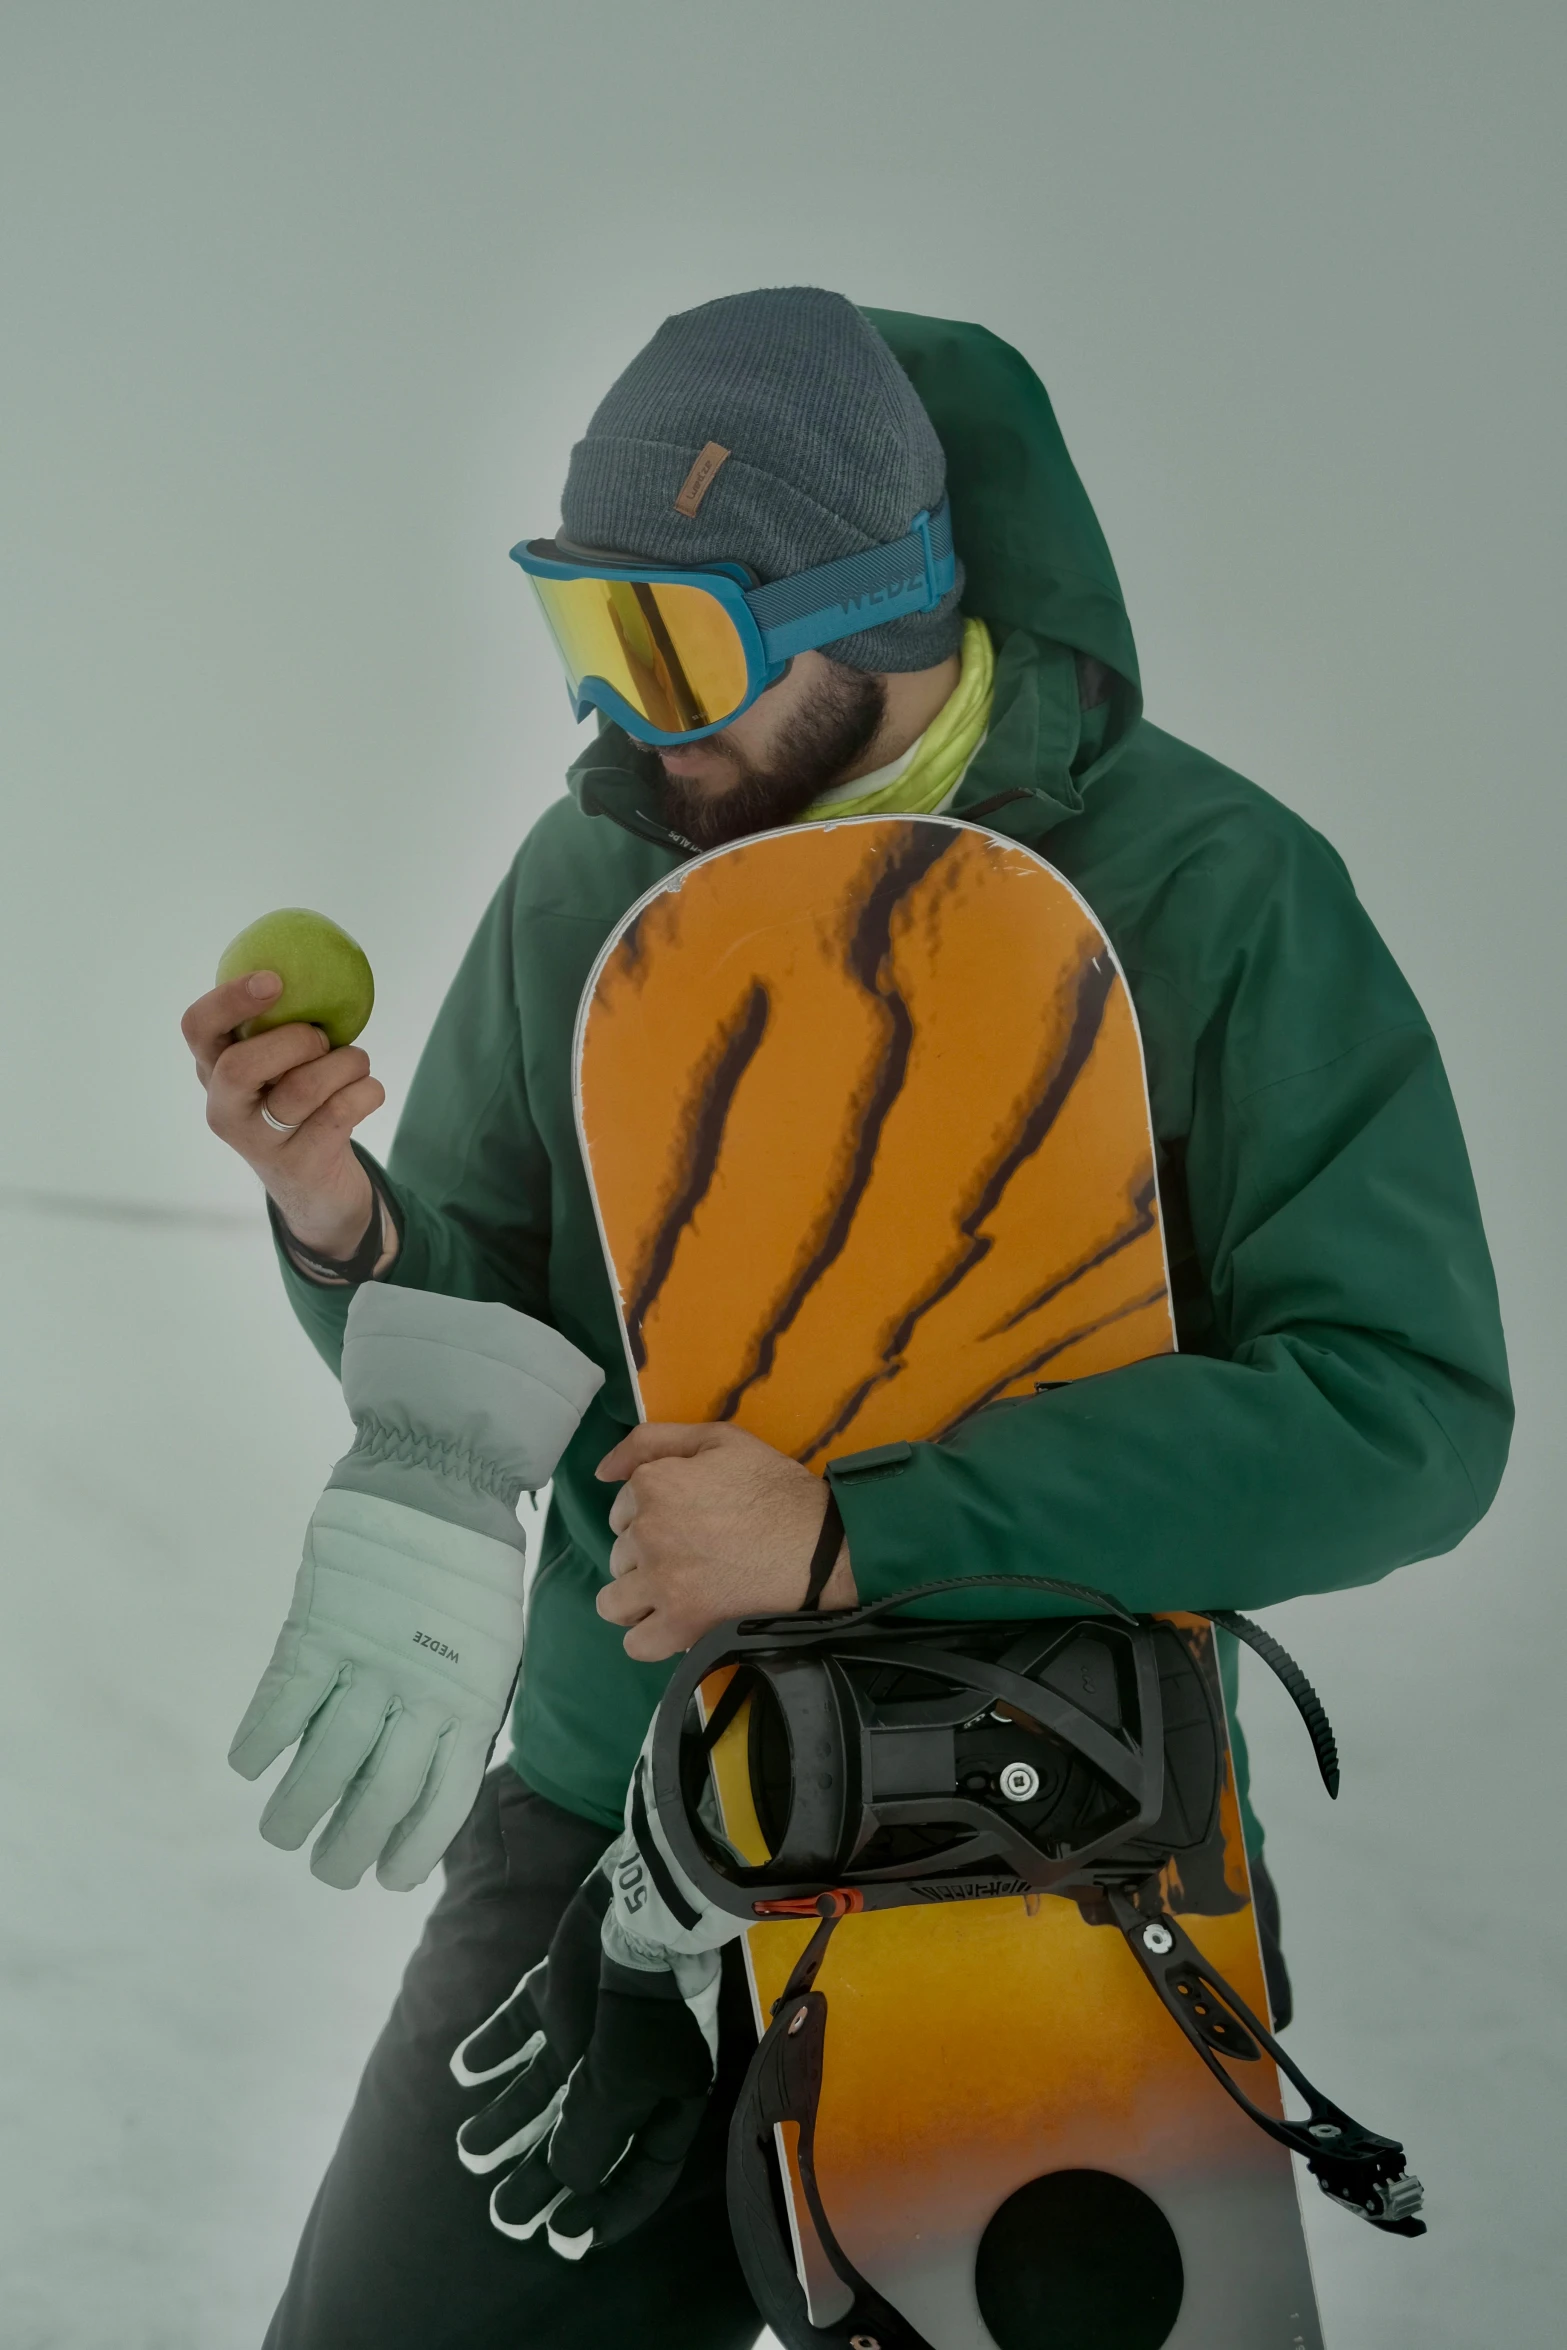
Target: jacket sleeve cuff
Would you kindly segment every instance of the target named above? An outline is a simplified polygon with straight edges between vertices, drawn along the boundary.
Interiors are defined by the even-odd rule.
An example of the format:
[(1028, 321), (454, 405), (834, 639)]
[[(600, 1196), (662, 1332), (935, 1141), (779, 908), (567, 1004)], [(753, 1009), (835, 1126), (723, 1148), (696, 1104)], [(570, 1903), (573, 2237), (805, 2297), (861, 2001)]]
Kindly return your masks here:
[(837, 1503), (848, 1544), (850, 1568), (860, 1603), (883, 1599), (913, 1585), (960, 1571), (928, 1520), (921, 1528), (916, 1493), (920, 1480), (915, 1472), (918, 1447), (899, 1442), (830, 1460), (825, 1473)]
[[(916, 1612), (939, 1619), (968, 1619), (1079, 1613), (1082, 1602), (1046, 1589), (1027, 1594), (1012, 1580), (988, 1584), (981, 1580), (995, 1563), (982, 1540), (964, 1536), (964, 1505), (984, 1511), (983, 1492), (974, 1485), (960, 1495), (952, 1482), (963, 1470), (938, 1444), (898, 1442), (835, 1458), (826, 1467), (848, 1540), (850, 1569), (861, 1605), (890, 1597), (922, 1584), (974, 1576), (974, 1588), (941, 1593), (916, 1604)], [(1071, 1570), (1050, 1556), (1042, 1542), (1037, 1554), (1008, 1560), (1009, 1574), (1065, 1575)]]

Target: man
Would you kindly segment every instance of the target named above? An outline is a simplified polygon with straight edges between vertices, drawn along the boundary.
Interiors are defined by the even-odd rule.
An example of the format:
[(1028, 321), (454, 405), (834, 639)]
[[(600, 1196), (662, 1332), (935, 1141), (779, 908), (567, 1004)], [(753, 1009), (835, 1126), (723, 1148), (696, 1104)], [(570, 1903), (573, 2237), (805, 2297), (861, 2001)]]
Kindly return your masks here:
[[(352, 1129), (383, 1099), (365, 1055), (295, 1026), (240, 1044), (233, 1031), (278, 985), (263, 973), (202, 998), (185, 1019), (217, 1132), (253, 1164), (269, 1192), (291, 1302), (324, 1356), (335, 1364), (353, 1285), (366, 1278), (511, 1305), (552, 1324), (609, 1374), (558, 1470), (534, 1593), (511, 1765), (495, 1773), (447, 1860), (447, 1886), (369, 2068), (268, 2340), (273, 2350), (634, 2342), (644, 2350), (745, 2344), (758, 2329), (723, 2222), (722, 2123), (750, 2025), (731, 1999), (709, 2121), (668, 2204), (639, 2232), (572, 2265), (496, 2234), (450, 2143), (469, 2102), (448, 2074), (449, 2053), (541, 1955), (573, 1888), (609, 1841), (670, 1658), (727, 1616), (800, 1606), (823, 1517), (819, 1482), (732, 1428), (638, 1427), (572, 1117), (570, 1047), (577, 1002), (599, 946), (628, 905), (698, 847), (844, 809), (971, 814), (1037, 848), (1082, 892), (1116, 945), (1143, 1027), (1181, 1353), (982, 1414), (895, 1469), (832, 1468), (845, 1533), (823, 1604), (880, 1596), (926, 1578), (933, 1562), (1091, 1579), (1140, 1609), (1258, 1605), (1371, 1579), (1454, 1545), (1489, 1505), (1504, 1463), (1511, 1416), (1495, 1292), (1461, 1139), (1432, 1035), (1328, 845), (1261, 791), (1143, 720), (1134, 647), (1110, 559), (1039, 384), (1020, 357), (978, 328), (856, 310), (838, 296), (800, 288), (738, 296), (670, 320), (610, 392), (572, 456), (557, 541), (523, 552), (573, 668), (569, 615), (552, 587), (621, 566), (737, 566), (763, 586), (927, 533), (926, 586), (891, 619), (819, 641), (760, 675), (717, 727), (688, 695), (653, 715), (627, 606), (615, 710), (501, 883), (435, 1026), (384, 1174), (351, 1148)], [(972, 1613), (1017, 1612), (1016, 1594), (972, 1594)], [(959, 564), (937, 568), (945, 500)]]

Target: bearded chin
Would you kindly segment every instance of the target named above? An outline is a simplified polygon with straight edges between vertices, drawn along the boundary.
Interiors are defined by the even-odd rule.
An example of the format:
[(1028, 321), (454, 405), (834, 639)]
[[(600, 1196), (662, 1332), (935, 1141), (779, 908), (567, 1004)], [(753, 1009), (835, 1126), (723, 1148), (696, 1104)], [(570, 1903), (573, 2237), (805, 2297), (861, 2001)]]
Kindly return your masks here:
[(666, 773), (663, 784), (664, 814), (674, 829), (703, 851), (786, 825), (797, 819), (818, 795), (818, 786), (801, 783), (774, 771), (761, 771), (745, 763), (736, 763), (734, 782), (702, 788)]
[(831, 661), (811, 698), (800, 705), (779, 731), (766, 766), (751, 763), (726, 741), (721, 754), (731, 767), (732, 781), (702, 789), (664, 770), (662, 788), (664, 812), (673, 827), (702, 850), (790, 824), (861, 759), (885, 721), (886, 691), (881, 678)]

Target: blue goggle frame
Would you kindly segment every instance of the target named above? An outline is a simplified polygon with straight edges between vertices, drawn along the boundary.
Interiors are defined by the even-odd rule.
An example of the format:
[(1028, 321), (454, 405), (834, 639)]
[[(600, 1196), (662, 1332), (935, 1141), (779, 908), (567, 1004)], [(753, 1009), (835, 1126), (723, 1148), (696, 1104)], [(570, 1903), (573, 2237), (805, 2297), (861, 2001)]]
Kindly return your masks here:
[(595, 707), (636, 738), (655, 746), (692, 742), (725, 729), (769, 687), (780, 680), (796, 655), (902, 617), (934, 609), (954, 587), (956, 574), (949, 505), (945, 498), (935, 512), (921, 511), (900, 540), (758, 587), (745, 567), (725, 562), (695, 566), (617, 564), (562, 556), (551, 541), (518, 542), (509, 555), (527, 575), (545, 579), (601, 578), (636, 583), (701, 584), (723, 605), (733, 621), (746, 661), (747, 687), (744, 699), (720, 720), (682, 733), (658, 729), (602, 678), (586, 675), (568, 697), (579, 722)]

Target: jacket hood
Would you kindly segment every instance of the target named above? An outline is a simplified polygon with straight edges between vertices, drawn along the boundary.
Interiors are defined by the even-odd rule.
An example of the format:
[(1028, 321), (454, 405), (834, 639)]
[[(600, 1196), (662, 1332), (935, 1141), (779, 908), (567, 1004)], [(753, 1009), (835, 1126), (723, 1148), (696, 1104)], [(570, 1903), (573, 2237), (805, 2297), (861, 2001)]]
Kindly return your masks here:
[(864, 314), (883, 336), (915, 386), (944, 446), (955, 545), (967, 568), (964, 610), (985, 620), (998, 640), (1016, 629), (1070, 648), (1107, 668), (1135, 693), (1139, 682), (1136, 652), (1119, 583), (1102, 530), (1067, 450), (1045, 387), (1020, 353), (981, 326), (870, 308)]
[[(1117, 576), (1101, 528), (1065, 445), (1045, 387), (1020, 353), (980, 325), (868, 308), (863, 314), (884, 338), (916, 389), (944, 447), (955, 546), (968, 574), (962, 609), (986, 622), (996, 643), (997, 667), (990, 731), (953, 807), (960, 814), (1005, 793), (1027, 793), (1029, 829), (1045, 828), (1081, 810), (1084, 793), (1115, 760), (1140, 718), (1142, 706), (1136, 651)], [(573, 764), (568, 781), (585, 808), (614, 815), (635, 830), (658, 830), (657, 757), (611, 726)]]

